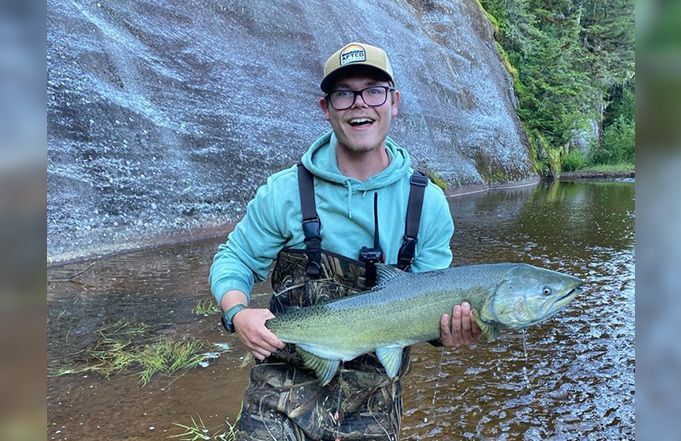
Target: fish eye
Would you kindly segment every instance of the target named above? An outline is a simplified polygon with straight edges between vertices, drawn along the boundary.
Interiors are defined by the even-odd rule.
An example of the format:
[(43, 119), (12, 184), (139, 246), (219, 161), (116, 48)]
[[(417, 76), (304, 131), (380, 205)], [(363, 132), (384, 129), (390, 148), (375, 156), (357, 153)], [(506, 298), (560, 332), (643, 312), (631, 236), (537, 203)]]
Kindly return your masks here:
[(543, 291), (543, 295), (546, 296), (547, 296), (551, 295), (552, 291), (550, 287), (544, 287)]

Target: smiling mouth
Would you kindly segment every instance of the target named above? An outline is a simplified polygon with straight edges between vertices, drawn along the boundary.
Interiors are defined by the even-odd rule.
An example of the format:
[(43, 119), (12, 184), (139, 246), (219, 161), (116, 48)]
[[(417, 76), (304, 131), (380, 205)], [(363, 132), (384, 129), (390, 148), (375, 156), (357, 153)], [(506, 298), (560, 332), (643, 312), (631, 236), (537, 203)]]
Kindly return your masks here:
[(352, 127), (356, 127), (358, 128), (363, 127), (367, 127), (373, 124), (374, 120), (370, 118), (362, 117), (360, 118), (353, 118), (348, 121), (348, 124)]

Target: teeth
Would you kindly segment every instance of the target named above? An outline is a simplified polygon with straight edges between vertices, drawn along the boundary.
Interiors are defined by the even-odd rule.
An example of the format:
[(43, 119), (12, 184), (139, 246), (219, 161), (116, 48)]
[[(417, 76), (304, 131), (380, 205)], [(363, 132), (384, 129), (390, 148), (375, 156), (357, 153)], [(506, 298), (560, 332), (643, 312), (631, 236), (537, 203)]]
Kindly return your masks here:
[(371, 123), (374, 121), (368, 118), (354, 118), (349, 121), (349, 124), (355, 125), (358, 124), (367, 123)]

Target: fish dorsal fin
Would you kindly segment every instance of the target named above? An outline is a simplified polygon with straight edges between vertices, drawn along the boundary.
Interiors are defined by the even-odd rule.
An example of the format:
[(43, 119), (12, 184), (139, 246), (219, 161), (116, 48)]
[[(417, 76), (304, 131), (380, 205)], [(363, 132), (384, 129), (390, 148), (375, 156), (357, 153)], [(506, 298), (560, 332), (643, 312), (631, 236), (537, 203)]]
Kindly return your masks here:
[(336, 373), (340, 364), (340, 360), (333, 360), (320, 357), (307, 350), (304, 346), (298, 345), (297, 347), (297, 351), (303, 359), (305, 365), (314, 371), (318, 378), (318, 379), (322, 386), (327, 385), (332, 380)]
[(376, 354), (379, 359), (386, 370), (387, 375), (392, 379), (398, 375), (402, 360), (403, 347), (397, 346), (393, 346), (389, 347), (381, 347), (376, 349)]
[(405, 272), (397, 268), (384, 264), (376, 263), (377, 276), (376, 285), (377, 287), (385, 285), (389, 281), (395, 278), (404, 276)]

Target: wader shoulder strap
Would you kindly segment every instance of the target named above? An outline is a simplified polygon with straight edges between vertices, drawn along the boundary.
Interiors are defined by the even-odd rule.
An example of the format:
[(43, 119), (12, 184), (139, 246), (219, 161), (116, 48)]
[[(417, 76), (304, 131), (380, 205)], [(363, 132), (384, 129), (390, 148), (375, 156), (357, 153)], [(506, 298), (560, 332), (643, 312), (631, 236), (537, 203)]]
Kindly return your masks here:
[(405, 271), (409, 269), (414, 259), (416, 245), (424, 197), (425, 190), (429, 181), (428, 177), (416, 169), (410, 179), (410, 191), (407, 210), (405, 232), (402, 244), (399, 250), (397, 267)]
[(318, 278), (320, 275), (321, 263), (321, 233), (320, 235), (321, 224), (316, 209), (313, 176), (309, 170), (304, 167), (302, 163), (298, 163), (298, 184), (302, 215), (303, 218), (302, 227), (304, 233), (307, 258), (307, 275), (311, 278)]

